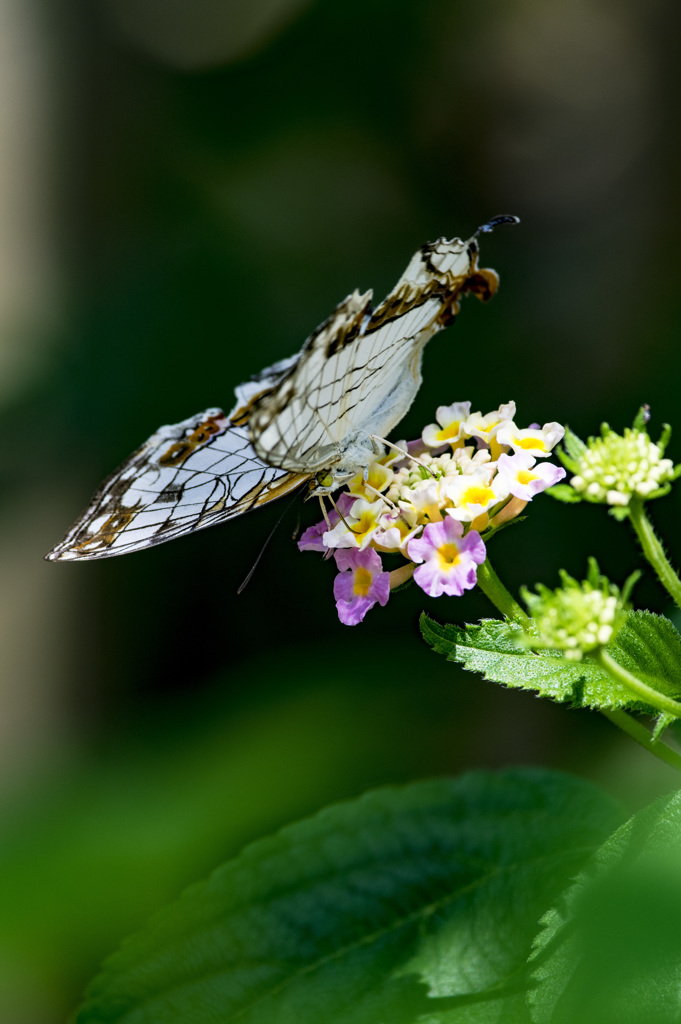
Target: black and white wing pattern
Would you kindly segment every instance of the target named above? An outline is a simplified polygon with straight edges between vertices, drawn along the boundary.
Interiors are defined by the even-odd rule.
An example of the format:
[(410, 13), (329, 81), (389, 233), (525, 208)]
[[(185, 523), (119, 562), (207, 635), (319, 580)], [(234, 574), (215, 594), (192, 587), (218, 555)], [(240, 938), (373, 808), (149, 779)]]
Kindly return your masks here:
[(353, 292), (310, 337), (299, 354), (270, 366), (236, 390), (237, 404), (229, 415), (214, 407), (171, 426), (161, 427), (106, 480), (63, 541), (45, 557), (53, 561), (96, 559), (138, 550), (226, 520), (279, 497), (316, 478), (310, 493), (327, 493), (368, 465), (377, 452), (374, 436), (383, 437), (404, 417), (420, 385), (422, 349), (431, 336), (454, 320), (462, 296), (469, 291), (484, 300), (494, 293), (499, 282), (494, 271), (477, 269), (477, 234), (517, 218), (502, 216), (487, 223), (468, 241), (440, 239), (419, 249), (391, 293), (374, 311), (370, 293)]
[(477, 269), (477, 236), (466, 241), (441, 239), (423, 246), (413, 257), (394, 289), (375, 310), (371, 304), (372, 292), (350, 294), (309, 338), (297, 359), (276, 385), (254, 401), (250, 427), (255, 450), (262, 460), (293, 472), (317, 474), (324, 472), (338, 482), (360, 470), (376, 454), (370, 435), (385, 436), (404, 417), (421, 383), (421, 356), (424, 345), (437, 332), (454, 321), (462, 295), (469, 290), (484, 300), (495, 292), (498, 282), (495, 272)]
[(54, 561), (97, 559), (139, 550), (226, 520), (283, 495), (301, 486), (307, 477), (267, 465), (253, 451), (248, 428), (248, 403), (252, 393), (260, 393), (267, 378), (261, 374), (261, 379), (241, 386), (236, 392), (241, 401), (228, 417), (218, 408), (212, 408), (174, 425), (161, 427), (103, 483), (88, 507), (63, 540), (45, 557)]

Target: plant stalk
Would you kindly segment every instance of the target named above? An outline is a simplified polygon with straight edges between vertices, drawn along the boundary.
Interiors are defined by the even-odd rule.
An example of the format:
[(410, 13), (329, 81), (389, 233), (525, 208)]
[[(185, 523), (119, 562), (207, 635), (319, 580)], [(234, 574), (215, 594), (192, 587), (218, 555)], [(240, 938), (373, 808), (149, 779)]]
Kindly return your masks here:
[(488, 558), (477, 570), (477, 582), (483, 592), (505, 618), (517, 622), (528, 632), (531, 627), (531, 620), (522, 608), (502, 583), (493, 568)]
[(644, 511), (643, 501), (639, 498), (632, 498), (629, 507), (629, 512), (631, 521), (642, 548), (645, 557), (653, 568), (662, 584), (666, 589), (678, 607), (681, 607), (681, 580), (672, 567), (652, 526)]
[(604, 716), (641, 746), (668, 765), (681, 772), (681, 754), (675, 751), (660, 740), (655, 740), (646, 728), (621, 709), (601, 710)]
[(681, 704), (646, 684), (616, 662), (603, 648), (594, 653), (594, 661), (614, 680), (643, 702), (676, 718), (681, 718)]

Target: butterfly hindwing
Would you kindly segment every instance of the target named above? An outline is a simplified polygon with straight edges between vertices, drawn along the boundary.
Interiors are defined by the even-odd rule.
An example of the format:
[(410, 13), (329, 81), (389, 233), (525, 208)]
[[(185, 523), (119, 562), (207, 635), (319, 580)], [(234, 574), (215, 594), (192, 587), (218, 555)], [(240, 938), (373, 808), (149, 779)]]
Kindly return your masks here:
[[(307, 478), (264, 464), (252, 449), (247, 423), (238, 426), (219, 409), (212, 408), (174, 425), (160, 428), (104, 482), (88, 507), (65, 538), (46, 556), (51, 560), (95, 559), (142, 549), (231, 518), (300, 486)], [(242, 408), (234, 411), (234, 420), (244, 415)]]

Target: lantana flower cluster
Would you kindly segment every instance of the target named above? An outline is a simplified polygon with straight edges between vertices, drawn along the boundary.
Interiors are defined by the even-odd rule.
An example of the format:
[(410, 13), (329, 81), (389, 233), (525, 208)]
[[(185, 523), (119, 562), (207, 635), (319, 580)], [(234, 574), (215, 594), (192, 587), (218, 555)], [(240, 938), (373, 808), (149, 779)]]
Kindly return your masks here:
[(573, 474), (570, 485), (582, 500), (626, 508), (634, 497), (646, 499), (662, 496), (668, 492), (671, 483), (680, 473), (670, 459), (663, 457), (669, 433), (668, 429), (656, 444), (646, 433), (644, 424), (626, 428), (621, 436), (604, 424), (599, 437), (590, 437), (586, 445), (570, 433), (566, 440), (569, 453), (562, 455), (563, 462)]
[(568, 575), (564, 570), (560, 571), (562, 587), (552, 590), (539, 583), (535, 594), (524, 587), (522, 596), (535, 623), (538, 636), (529, 634), (524, 638), (529, 647), (560, 650), (568, 660), (581, 660), (584, 654), (589, 654), (606, 645), (613, 639), (624, 619), (630, 592), (640, 574), (636, 572), (627, 580), (622, 591), (600, 574), (597, 562), (590, 557), (587, 578), (580, 582)]
[[(306, 530), (298, 544), (299, 549), (319, 551), (334, 557), (339, 572), (334, 581), (334, 595), (340, 620), (349, 626), (359, 623), (374, 604), (386, 605), (391, 591), (411, 579), (430, 596), (459, 596), (476, 585), (478, 568), (486, 559), (485, 539), (520, 513), (534, 496), (564, 478), (565, 470), (545, 460), (565, 434), (562, 426), (555, 422), (521, 428), (515, 424), (516, 406), (512, 401), (485, 415), (470, 411), (470, 401), (437, 408), (436, 423), (426, 426), (419, 441), (399, 443), (351, 480), (323, 521)], [(401, 557), (401, 564), (391, 570), (384, 568), (383, 557)]]

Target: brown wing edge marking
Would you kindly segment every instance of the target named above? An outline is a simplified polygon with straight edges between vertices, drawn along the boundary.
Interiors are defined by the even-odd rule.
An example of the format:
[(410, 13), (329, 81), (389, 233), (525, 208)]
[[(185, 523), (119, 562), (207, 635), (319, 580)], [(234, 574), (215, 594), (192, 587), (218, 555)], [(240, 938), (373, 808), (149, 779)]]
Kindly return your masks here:
[[(344, 308), (348, 318), (327, 340), (325, 350), (327, 359), (340, 352), (346, 346), (352, 342), (360, 335), (363, 322), (366, 316), (372, 314), (372, 309), (370, 301), (372, 292), (370, 291), (361, 296), (357, 291), (347, 298), (337, 309), (335, 315)], [(330, 325), (332, 318), (324, 326)], [(321, 327), (316, 333), (321, 334)]]
[(406, 282), (384, 300), (373, 313), (366, 329), (366, 335), (376, 330), (392, 320), (398, 319), (413, 309), (423, 304), (432, 297), (441, 297), (442, 309), (438, 317), (438, 323), (445, 327), (452, 323), (459, 311), (461, 297), (468, 292), (472, 293), (481, 301), (487, 301), (496, 293), (500, 279), (494, 270), (487, 268), (478, 268), (477, 263), (478, 256), (477, 251), (470, 252), (471, 263), (468, 273), (450, 278), (445, 282), (441, 280), (433, 280), (424, 288), (415, 288)]
[(141, 509), (141, 500), (128, 508), (119, 508), (110, 516), (95, 534), (69, 546), (72, 550), (80, 551), (93, 546), (100, 548), (108, 548), (112, 546), (118, 536), (134, 519), (136, 515)]
[[(68, 546), (64, 547), (64, 539), (44, 556), (48, 561), (71, 560), (67, 552), (82, 553), (82, 559), (104, 557), (117, 538), (132, 522), (142, 507), (141, 500), (128, 508), (119, 506), (107, 519), (95, 534), (85, 536), (83, 540), (78, 539), (96, 517), (104, 499), (126, 490), (130, 484), (129, 480), (124, 481), (124, 486), (112, 487), (110, 481), (114, 481), (123, 469), (145, 450), (145, 444), (103, 483), (82, 518), (95, 506), (95, 512), (91, 514)], [(270, 488), (263, 480), (237, 501), (234, 515), (238, 515), (286, 495), (311, 479), (311, 475), (291, 473)], [(211, 525), (210, 519), (226, 509), (227, 503), (224, 496), (200, 514), (194, 527), (183, 532), (189, 533)], [(172, 530), (176, 524), (169, 521), (162, 525), (145, 546), (152, 546), (165, 540), (164, 533)], [(243, 407), (227, 422), (236, 425), (248, 422), (248, 407)], [(220, 430), (208, 435), (202, 443), (207, 444), (225, 430)], [(209, 421), (220, 419), (216, 416), (209, 418), (193, 430), (192, 437)]]
[[(111, 515), (94, 535), (87, 537), (82, 541), (71, 544), (68, 550), (85, 552), (85, 558), (92, 551), (100, 552), (111, 547), (119, 535), (134, 520), (135, 516), (141, 509), (141, 502), (127, 509), (119, 509)], [(310, 475), (291, 474), (274, 487), (268, 488), (266, 482), (262, 482), (238, 500), (238, 510), (235, 515), (243, 513), (281, 497), (301, 486), (310, 479)], [(209, 526), (211, 517), (225, 510), (226, 502), (224, 496), (200, 514), (193, 527), (187, 533)], [(165, 540), (164, 533), (172, 530), (176, 524), (168, 520), (166, 524), (161, 524), (146, 546), (152, 546)], [(60, 560), (58, 554), (55, 560)]]
[(398, 319), (407, 313), (428, 301), (434, 295), (444, 293), (446, 290), (440, 282), (432, 281), (424, 288), (414, 288), (406, 282), (388, 296), (377, 308), (372, 314), (364, 334), (370, 334), (391, 321)]
[[(263, 482), (257, 485), (239, 500), (239, 514), (284, 496), (312, 479), (314, 474), (306, 474), (290, 473), (273, 487), (268, 487), (267, 483)], [(217, 506), (225, 503), (223, 498), (214, 506), (200, 517), (199, 522), (206, 516), (221, 510)], [(265, 496), (261, 497), (264, 491)]]
[[(119, 498), (130, 487), (130, 479), (120, 480), (121, 472), (135, 462), (148, 446), (149, 440), (138, 449), (105, 480), (95, 494), (91, 503), (76, 521), (76, 525), (82, 520), (86, 520), (71, 542), (65, 547), (66, 539), (72, 531), (58, 544), (45, 555), (47, 561), (69, 560), (64, 557), (67, 551), (84, 552), (111, 547), (120, 533), (128, 527), (142, 507), (141, 500), (133, 506), (116, 508), (95, 534), (87, 535), (87, 527), (98, 515), (106, 499)], [(182, 465), (191, 454), (225, 432), (231, 423), (221, 411), (204, 419), (192, 429), (188, 436), (172, 444), (157, 460), (158, 464), (165, 467), (177, 467)], [(163, 500), (162, 491), (158, 500)], [(84, 539), (77, 540), (84, 533)]]
[(158, 464), (165, 467), (180, 467), (194, 451), (204, 446), (216, 437), (221, 435), (228, 429), (230, 422), (223, 412), (208, 417), (197, 425), (188, 436), (172, 444), (165, 453), (158, 458)]

